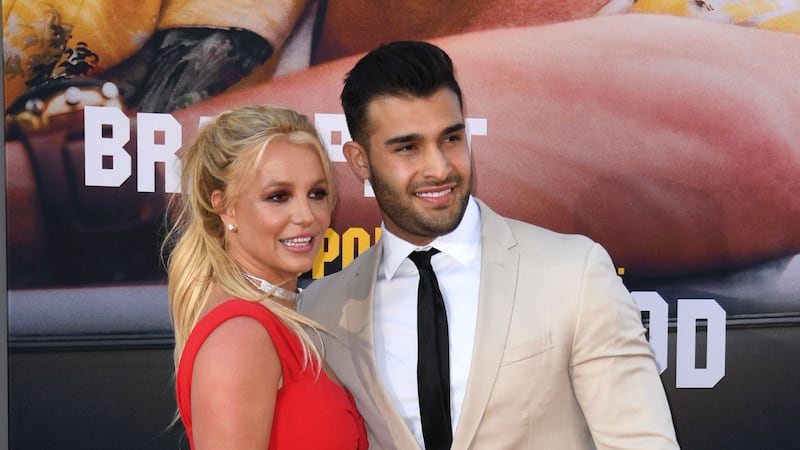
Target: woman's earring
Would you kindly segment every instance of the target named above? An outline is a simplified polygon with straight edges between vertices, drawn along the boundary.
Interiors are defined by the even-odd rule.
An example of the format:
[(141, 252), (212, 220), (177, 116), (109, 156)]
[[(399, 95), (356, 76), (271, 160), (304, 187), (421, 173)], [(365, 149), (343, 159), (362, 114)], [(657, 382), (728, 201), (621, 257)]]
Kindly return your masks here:
[(236, 230), (236, 226), (232, 223), (230, 223), (227, 225), (227, 229), (232, 232), (235, 232)]

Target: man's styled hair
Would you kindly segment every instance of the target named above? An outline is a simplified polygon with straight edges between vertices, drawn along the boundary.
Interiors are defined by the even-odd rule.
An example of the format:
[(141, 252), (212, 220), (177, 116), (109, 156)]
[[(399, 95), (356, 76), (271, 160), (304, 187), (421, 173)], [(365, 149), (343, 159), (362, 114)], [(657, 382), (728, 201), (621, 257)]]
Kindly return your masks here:
[(442, 49), (430, 43), (417, 41), (398, 41), (381, 45), (362, 57), (346, 76), (341, 96), (342, 105), (351, 137), (367, 149), (369, 133), (366, 114), (369, 103), (378, 96), (408, 97), (428, 97), (442, 88), (449, 88), (457, 95), (459, 106), (463, 109), (462, 93), (454, 75), (452, 60)]

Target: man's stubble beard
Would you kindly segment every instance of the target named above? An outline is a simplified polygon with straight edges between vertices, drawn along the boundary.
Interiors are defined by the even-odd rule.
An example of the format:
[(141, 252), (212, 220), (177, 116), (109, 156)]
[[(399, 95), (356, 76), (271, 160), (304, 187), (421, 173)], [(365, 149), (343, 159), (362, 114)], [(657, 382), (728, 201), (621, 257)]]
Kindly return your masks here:
[[(396, 192), (388, 184), (383, 182), (383, 178), (370, 162), (371, 174), (370, 181), (377, 201), (383, 213), (402, 230), (413, 235), (429, 237), (433, 238), (450, 233), (458, 227), (466, 210), (472, 186), (472, 166), (467, 177), (466, 188), (457, 192), (461, 197), (457, 199), (458, 209), (444, 218), (439, 218), (419, 213), (408, 199), (419, 186), (409, 186), (409, 192)], [(459, 176), (446, 178), (445, 183), (456, 182), (459, 187), (463, 186), (463, 178)]]

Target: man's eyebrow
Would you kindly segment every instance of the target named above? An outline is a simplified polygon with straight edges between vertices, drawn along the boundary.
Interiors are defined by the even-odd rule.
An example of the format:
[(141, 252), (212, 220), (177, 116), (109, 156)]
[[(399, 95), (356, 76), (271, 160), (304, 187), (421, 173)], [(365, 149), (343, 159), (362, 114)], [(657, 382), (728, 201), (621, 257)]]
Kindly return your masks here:
[(406, 135), (398, 136), (387, 139), (383, 144), (389, 146), (403, 143), (412, 142), (421, 138), (421, 134), (416, 133)]
[(463, 130), (466, 128), (465, 123), (459, 123), (446, 128), (445, 128), (441, 134), (446, 135)]
[[(383, 144), (388, 146), (405, 143), (412, 142), (420, 139), (423, 137), (417, 133), (413, 133), (411, 134), (398, 136), (387, 139)], [(440, 135), (443, 136), (456, 132), (460, 131), (465, 129), (465, 123), (457, 123), (446, 128), (441, 131)]]

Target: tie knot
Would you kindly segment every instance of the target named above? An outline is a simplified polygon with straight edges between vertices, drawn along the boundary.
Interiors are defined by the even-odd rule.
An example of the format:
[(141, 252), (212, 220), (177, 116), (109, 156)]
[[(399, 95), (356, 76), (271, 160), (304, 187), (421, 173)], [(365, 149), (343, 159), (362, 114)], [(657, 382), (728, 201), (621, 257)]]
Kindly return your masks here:
[(415, 264), (419, 271), (426, 267), (431, 267), (430, 261), (432, 256), (439, 252), (439, 250), (435, 248), (431, 248), (427, 250), (417, 251), (411, 252), (408, 257)]

